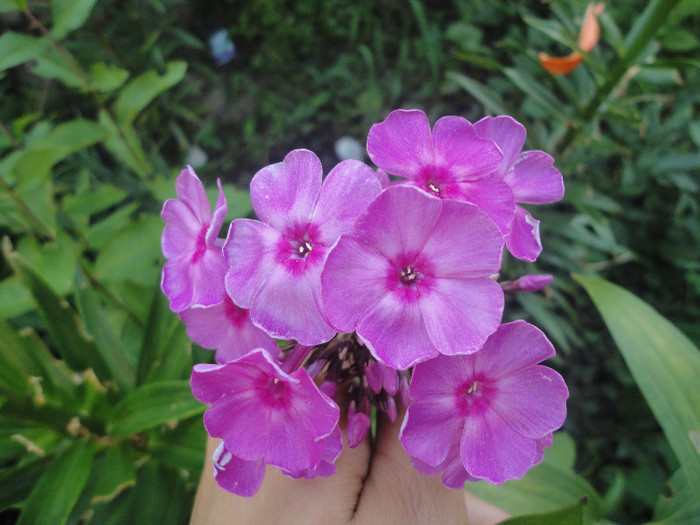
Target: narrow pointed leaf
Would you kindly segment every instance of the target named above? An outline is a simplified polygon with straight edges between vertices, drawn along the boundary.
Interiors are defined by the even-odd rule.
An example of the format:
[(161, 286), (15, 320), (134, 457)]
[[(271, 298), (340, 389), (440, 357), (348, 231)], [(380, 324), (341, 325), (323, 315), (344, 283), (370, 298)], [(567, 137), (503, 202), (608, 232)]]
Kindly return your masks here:
[(50, 523), (54, 525), (60, 525), (66, 522), (88, 479), (92, 465), (95, 451), (91, 442), (86, 439), (82, 439), (73, 442), (64, 450), (60, 453), (44, 472), (30, 493), (19, 519), (16, 525), (27, 525), (41, 523)]
[(697, 386), (700, 375), (700, 351), (683, 333), (646, 303), (626, 290), (598, 277), (578, 275), (574, 277), (590, 295), (612, 335), (647, 403), (654, 414), (678, 460), (696, 500), (700, 500), (700, 391)]
[(113, 435), (124, 436), (143, 431), (165, 423), (187, 418), (204, 412), (206, 406), (195, 400), (190, 390), (189, 380), (176, 380), (146, 384), (130, 392), (115, 408), (108, 424), (108, 432)]

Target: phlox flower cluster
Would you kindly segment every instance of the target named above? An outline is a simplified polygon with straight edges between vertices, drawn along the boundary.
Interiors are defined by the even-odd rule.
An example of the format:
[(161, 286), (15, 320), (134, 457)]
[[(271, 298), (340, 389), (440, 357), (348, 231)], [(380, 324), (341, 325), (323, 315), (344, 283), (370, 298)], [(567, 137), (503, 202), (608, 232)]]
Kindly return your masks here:
[[(441, 476), (445, 485), (457, 489), (473, 479), (499, 483), (522, 476), (540, 460), (566, 415), (567, 388), (559, 373), (539, 363), (555, 354), (553, 346), (539, 329), (523, 321), (502, 324), (506, 293), (538, 291), (552, 280), (551, 275), (527, 275), (511, 281), (497, 282), (505, 250), (522, 261), (534, 262), (542, 250), (538, 222), (521, 204), (546, 204), (563, 198), (563, 179), (549, 155), (540, 151), (523, 151), (526, 129), (509, 116), (487, 117), (474, 124), (458, 116), (441, 117), (432, 128), (422, 110), (396, 110), (370, 129), (366, 148), (375, 168), (353, 159), (338, 163), (325, 177), (318, 157), (309, 150), (293, 150), (280, 162), (263, 168), (253, 177), (249, 191), (256, 218), (233, 219), (224, 240), (220, 236), (228, 206), (221, 184), (213, 213), (199, 177), (188, 166), (176, 180), (177, 197), (164, 203), (162, 249), (166, 258), (161, 287), (195, 343), (216, 351), (214, 364), (195, 364), (190, 381), (195, 398), (210, 405), (203, 418), (207, 432), (221, 441), (214, 455), (215, 477), (222, 488), (245, 497), (258, 491), (268, 464), (296, 479), (332, 475), (343, 446), (356, 447), (367, 438), (373, 412), (382, 411), (395, 421), (399, 405), (407, 406), (399, 439), (420, 473)], [(342, 397), (348, 425), (339, 428), (341, 408), (335, 400)]]

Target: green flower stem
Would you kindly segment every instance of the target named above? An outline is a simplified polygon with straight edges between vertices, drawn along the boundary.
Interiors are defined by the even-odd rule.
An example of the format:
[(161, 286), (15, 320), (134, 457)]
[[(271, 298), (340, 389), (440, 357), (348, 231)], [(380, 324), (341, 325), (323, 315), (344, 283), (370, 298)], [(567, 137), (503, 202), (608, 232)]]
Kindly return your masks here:
[(556, 146), (556, 156), (561, 155), (572, 143), (585, 126), (593, 119), (610, 94), (633, 65), (654, 35), (667, 19), (680, 0), (656, 0), (650, 3), (635, 23), (626, 37), (622, 51), (617, 62), (611, 70), (606, 80), (597, 90), (590, 102), (582, 109), (579, 121), (584, 125), (571, 125)]

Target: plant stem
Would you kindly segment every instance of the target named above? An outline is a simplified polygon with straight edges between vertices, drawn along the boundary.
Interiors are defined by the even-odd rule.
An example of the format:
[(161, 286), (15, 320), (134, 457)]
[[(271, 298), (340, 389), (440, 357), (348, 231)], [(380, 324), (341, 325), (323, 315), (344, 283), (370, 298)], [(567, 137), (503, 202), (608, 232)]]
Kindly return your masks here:
[(598, 88), (594, 96), (581, 111), (579, 120), (583, 125), (571, 125), (556, 146), (556, 156), (561, 155), (573, 142), (578, 135), (595, 116), (612, 91), (622, 79), (631, 66), (632, 67), (639, 56), (654, 35), (663, 24), (680, 0), (655, 0), (649, 4), (630, 30), (625, 40), (623, 48), (619, 58), (607, 77), (606, 81)]

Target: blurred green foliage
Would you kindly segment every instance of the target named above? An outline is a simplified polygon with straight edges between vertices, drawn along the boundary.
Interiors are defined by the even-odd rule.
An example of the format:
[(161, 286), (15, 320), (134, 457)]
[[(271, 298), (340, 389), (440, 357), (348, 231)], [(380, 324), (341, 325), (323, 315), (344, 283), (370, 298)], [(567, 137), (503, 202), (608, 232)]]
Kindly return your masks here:
[[(542, 464), (520, 482), (492, 488), (512, 512), (537, 512), (589, 522), (690, 522), (698, 517), (695, 488), (684, 478), (676, 435), (643, 396), (658, 385), (661, 397), (680, 395), (700, 407), (699, 390), (662, 381), (645, 383), (631, 365), (620, 328), (626, 319), (602, 313), (623, 353), (619, 353), (587, 294), (567, 275), (597, 272), (634, 293), (685, 332), (692, 357), (700, 340), (700, 125), (698, 0), (633, 1), (607, 6), (600, 17), (601, 41), (580, 67), (567, 76), (551, 76), (538, 64), (538, 51), (564, 56), (574, 48), (586, 2), (579, 0), (548, 2), (381, 0), (261, 0), (256, 2), (164, 0), (52, 0), (0, 0), (0, 237), (0, 521), (4, 523), (186, 523), (204, 459), (203, 407), (192, 399), (187, 380), (192, 364), (212, 357), (190, 343), (159, 289), (161, 202), (173, 195), (173, 179), (198, 147), (208, 161), (196, 169), (208, 181), (221, 176), (230, 205), (229, 220), (252, 212), (245, 187), (256, 170), (298, 146), (315, 150), (326, 165), (334, 164), (333, 141), (346, 134), (363, 141), (370, 126), (398, 107), (422, 107), (432, 118), (458, 113), (474, 121), (486, 114), (509, 113), (528, 127), (528, 148), (550, 151), (566, 179), (567, 195), (560, 204), (533, 210), (542, 223), (543, 254), (535, 265), (507, 259), (502, 277), (509, 279), (524, 273), (549, 272), (558, 277), (545, 293), (509, 297), (508, 311), (542, 326), (561, 353), (552, 363), (564, 374), (572, 393), (567, 424)], [(218, 67), (208, 51), (207, 38), (220, 27), (230, 31), (239, 53), (232, 62)], [(600, 285), (611, 301), (617, 292)], [(627, 302), (623, 314), (638, 307)]]

